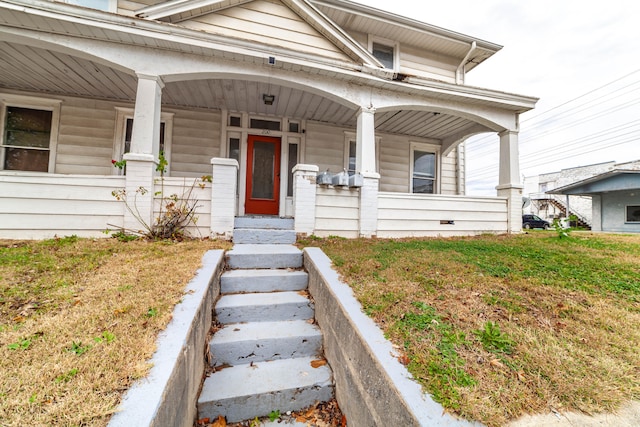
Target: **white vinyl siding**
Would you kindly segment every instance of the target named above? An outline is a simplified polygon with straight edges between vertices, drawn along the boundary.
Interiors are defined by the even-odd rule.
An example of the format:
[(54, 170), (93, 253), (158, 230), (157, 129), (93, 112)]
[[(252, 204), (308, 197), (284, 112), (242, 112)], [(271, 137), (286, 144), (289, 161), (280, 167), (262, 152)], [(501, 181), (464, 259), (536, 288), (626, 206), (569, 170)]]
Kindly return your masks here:
[(341, 172), (344, 168), (344, 152), (345, 148), (344, 137), (344, 132), (346, 128), (321, 124), (316, 122), (307, 122), (306, 131), (306, 137), (305, 156), (304, 163), (309, 164), (318, 165), (320, 172), (328, 170), (333, 173)]
[(171, 176), (185, 176), (198, 177), (211, 174), (211, 158), (220, 156), (220, 141), (221, 113), (215, 110), (211, 111), (199, 110), (194, 111), (167, 109), (167, 112), (174, 112), (172, 147), (172, 155)]
[(190, 20), (178, 23), (182, 26), (224, 36), (248, 40), (298, 51), (311, 55), (317, 55), (334, 59), (349, 61), (348, 56), (341, 51), (316, 30), (304, 21), (293, 11), (277, 0), (257, 0), (255, 1), (194, 18)]
[(105, 237), (104, 230), (109, 227), (113, 229), (122, 227), (125, 207), (123, 203), (116, 200), (111, 193), (114, 189), (124, 187), (126, 178), (115, 176), (89, 176), (22, 173), (20, 174), (0, 174), (0, 184), (2, 191), (0, 198), (0, 234), (3, 238), (24, 239), (42, 239), (75, 234), (81, 237)]
[(437, 55), (432, 52), (426, 52), (422, 49), (412, 46), (402, 45), (399, 51), (399, 72), (408, 75), (434, 79), (450, 83), (455, 83), (455, 75), (458, 64), (451, 58), (440, 55)]
[(319, 187), (317, 188), (316, 201), (316, 213), (315, 234), (321, 237), (325, 237), (335, 235), (351, 238), (359, 237), (359, 197), (360, 193), (358, 189), (351, 189), (327, 187)]
[(378, 229), (377, 236), (383, 238), (416, 236), (436, 236), (469, 235), (485, 233), (507, 233), (507, 198), (474, 197), (412, 194), (380, 193), (378, 199)]

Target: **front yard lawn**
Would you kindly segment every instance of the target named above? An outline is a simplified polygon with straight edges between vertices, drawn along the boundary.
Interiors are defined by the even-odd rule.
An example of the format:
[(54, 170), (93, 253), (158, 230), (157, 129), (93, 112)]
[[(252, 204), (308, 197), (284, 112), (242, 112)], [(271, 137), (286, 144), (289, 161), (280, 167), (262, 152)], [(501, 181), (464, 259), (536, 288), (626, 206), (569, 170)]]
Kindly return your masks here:
[(217, 241), (151, 242), (139, 240), (126, 243), (111, 239), (79, 239), (73, 236), (38, 242), (0, 241), (0, 398), (0, 425), (5, 426), (104, 426), (119, 404), (121, 396), (134, 380), (145, 376), (150, 367), (147, 362), (155, 350), (157, 334), (169, 323), (174, 305), (182, 298), (185, 287), (200, 265), (203, 254), (209, 249), (231, 246)]
[(383, 329), (386, 335), (404, 354), (399, 358), (428, 392), (448, 410), (469, 419), (480, 421), (490, 426), (501, 426), (525, 413), (574, 410), (590, 413), (614, 410), (627, 401), (640, 399), (640, 236), (572, 234), (570, 238), (561, 238), (549, 231), (512, 236), (485, 236), (464, 238), (383, 240), (379, 239), (346, 240), (341, 238), (307, 239), (301, 245), (321, 247), (333, 261), (343, 278), (353, 289), (364, 309)]

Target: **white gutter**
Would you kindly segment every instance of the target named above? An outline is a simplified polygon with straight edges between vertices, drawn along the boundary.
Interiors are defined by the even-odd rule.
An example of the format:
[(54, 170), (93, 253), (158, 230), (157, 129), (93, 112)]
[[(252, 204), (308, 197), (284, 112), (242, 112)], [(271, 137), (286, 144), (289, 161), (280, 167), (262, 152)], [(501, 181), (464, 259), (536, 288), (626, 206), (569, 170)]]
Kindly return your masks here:
[(466, 64), (470, 57), (477, 48), (477, 44), (475, 40), (473, 40), (470, 48), (466, 55), (459, 65), (456, 70), (456, 84), (464, 84), (465, 77), (465, 73), (464, 68)]

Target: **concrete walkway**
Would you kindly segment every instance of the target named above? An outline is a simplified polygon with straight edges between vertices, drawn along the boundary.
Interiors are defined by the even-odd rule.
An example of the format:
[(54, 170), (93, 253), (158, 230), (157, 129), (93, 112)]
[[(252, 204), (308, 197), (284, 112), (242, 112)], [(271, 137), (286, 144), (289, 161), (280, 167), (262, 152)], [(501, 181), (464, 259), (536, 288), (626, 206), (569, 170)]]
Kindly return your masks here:
[(540, 415), (528, 415), (508, 424), (508, 427), (614, 427), (636, 427), (640, 426), (640, 402), (636, 401), (624, 406), (615, 414), (608, 413), (591, 416), (580, 413), (552, 413)]

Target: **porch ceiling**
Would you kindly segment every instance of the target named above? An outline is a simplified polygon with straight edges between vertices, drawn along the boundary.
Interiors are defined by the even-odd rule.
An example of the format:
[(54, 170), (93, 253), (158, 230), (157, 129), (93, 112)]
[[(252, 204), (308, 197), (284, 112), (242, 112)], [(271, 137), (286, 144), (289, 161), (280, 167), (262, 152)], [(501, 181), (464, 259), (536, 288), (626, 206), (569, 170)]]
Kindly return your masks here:
[[(270, 116), (284, 116), (328, 123), (355, 128), (357, 112), (327, 98), (298, 89), (256, 81), (223, 79), (168, 82), (163, 91), (163, 104), (191, 108), (221, 109)], [(136, 97), (137, 77), (95, 62), (65, 54), (9, 42), (0, 42), (0, 88), (65, 95), (133, 102)], [(475, 123), (456, 116), (425, 111), (408, 111), (400, 110), (376, 114), (376, 129), (381, 132), (408, 135), (427, 138), (442, 139), (450, 135), (459, 134)], [(265, 105), (262, 98), (264, 93), (276, 96), (273, 105)]]

